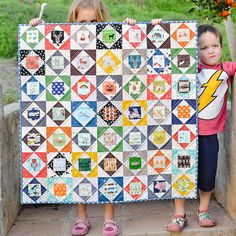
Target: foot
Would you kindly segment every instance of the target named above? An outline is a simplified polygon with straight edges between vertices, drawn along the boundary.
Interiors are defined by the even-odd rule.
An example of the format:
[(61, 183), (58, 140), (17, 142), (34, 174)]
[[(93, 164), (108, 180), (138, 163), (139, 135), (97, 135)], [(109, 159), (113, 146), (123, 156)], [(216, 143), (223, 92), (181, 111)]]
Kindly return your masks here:
[(109, 221), (105, 221), (103, 227), (103, 236), (117, 236), (119, 233), (119, 228), (117, 224), (114, 220), (107, 220)]
[(179, 232), (183, 231), (184, 227), (187, 225), (187, 221), (186, 214), (184, 215), (174, 215), (171, 220), (167, 225), (167, 231), (174, 232)]
[(198, 217), (199, 225), (202, 227), (212, 227), (216, 225), (216, 221), (215, 219), (209, 211), (199, 211), (199, 209), (197, 213)]
[(71, 233), (72, 231), (72, 235), (78, 236), (82, 236), (87, 234), (88, 233), (90, 228), (91, 228), (90, 222), (87, 218), (87, 220), (80, 220), (76, 221), (72, 228)]

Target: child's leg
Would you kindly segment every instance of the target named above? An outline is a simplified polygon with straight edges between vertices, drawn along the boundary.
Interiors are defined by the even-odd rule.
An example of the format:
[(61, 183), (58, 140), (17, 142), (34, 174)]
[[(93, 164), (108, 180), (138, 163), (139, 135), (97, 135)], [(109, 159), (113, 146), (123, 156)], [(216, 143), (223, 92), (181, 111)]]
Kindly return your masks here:
[(203, 200), (203, 204), (207, 204), (207, 200), (209, 199), (210, 200), (211, 193), (215, 187), (215, 179), (217, 168), (218, 157), (219, 145), (217, 135), (215, 134), (216, 135), (200, 136), (199, 137), (199, 148), (198, 169), (198, 188), (200, 191), (200, 198), (202, 194)]
[(104, 211), (104, 215), (105, 221), (114, 220), (115, 208), (114, 204), (108, 203), (109, 204), (105, 204)]
[(175, 199), (175, 215), (180, 215), (184, 216), (185, 214), (184, 206), (185, 202), (185, 199)]
[(200, 191), (200, 203), (198, 213), (198, 217), (200, 226), (208, 227), (211, 226), (215, 226), (216, 223), (214, 218), (209, 211), (209, 207), (211, 195), (212, 192), (215, 187), (215, 178), (216, 174), (218, 157), (219, 145), (218, 141), (217, 134), (213, 135), (205, 136), (199, 136), (199, 148), (198, 171), (198, 187)]
[(206, 192), (199, 190), (200, 196), (200, 200), (199, 211), (209, 211), (209, 206), (211, 197), (212, 191), (208, 192)]
[(116, 217), (114, 216), (115, 210), (115, 205), (110, 203), (106, 204), (105, 203), (104, 212), (105, 210), (104, 215), (105, 220), (103, 228), (103, 236), (117, 236), (119, 233), (119, 228), (117, 224), (114, 219)]
[(216, 222), (214, 218), (210, 212), (209, 211), (209, 207), (211, 196), (212, 191), (208, 192), (205, 192), (200, 190), (200, 203), (199, 207), (198, 214), (199, 225), (203, 227), (211, 227), (216, 225)]
[(90, 226), (91, 228), (90, 222), (87, 216), (87, 212), (86, 205), (84, 204), (78, 204), (77, 207), (77, 213), (78, 219), (75, 223), (72, 228), (72, 235), (85, 235), (89, 232)]
[(78, 219), (83, 220), (87, 220), (87, 211), (86, 204), (78, 204), (77, 207), (77, 213)]
[(171, 232), (181, 232), (186, 225), (187, 225), (187, 221), (184, 208), (185, 200), (186, 199), (175, 199), (175, 213), (171, 220), (167, 225), (167, 230)]

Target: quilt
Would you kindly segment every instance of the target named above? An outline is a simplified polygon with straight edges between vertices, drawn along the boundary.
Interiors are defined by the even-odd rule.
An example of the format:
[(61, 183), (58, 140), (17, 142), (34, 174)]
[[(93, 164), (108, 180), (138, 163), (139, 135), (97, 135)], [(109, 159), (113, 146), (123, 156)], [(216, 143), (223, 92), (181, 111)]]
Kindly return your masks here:
[(61, 24), (46, 24), (33, 27), (29, 25), (19, 25), (18, 50), (19, 79), (21, 95), (20, 123), (21, 173), (21, 203), (26, 204), (49, 203), (107, 203), (130, 202), (178, 198), (196, 198), (197, 162), (197, 107), (196, 84), (197, 49), (197, 21), (177, 21), (175, 22), (164, 22), (155, 26), (148, 23), (140, 23), (131, 26), (123, 23)]

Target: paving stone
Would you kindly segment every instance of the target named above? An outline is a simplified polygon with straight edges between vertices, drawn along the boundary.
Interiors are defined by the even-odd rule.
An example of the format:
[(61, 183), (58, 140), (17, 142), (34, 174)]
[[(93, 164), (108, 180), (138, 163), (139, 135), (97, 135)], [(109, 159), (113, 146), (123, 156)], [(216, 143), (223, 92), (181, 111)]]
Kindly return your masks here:
[[(122, 204), (117, 204), (116, 209), (116, 220), (119, 225), (121, 232), (119, 236), (160, 236), (181, 235), (176, 233), (171, 233), (166, 231), (166, 225), (169, 221), (173, 213), (174, 208), (173, 201), (153, 201), (151, 202), (145, 202)], [(71, 228), (76, 219), (76, 205), (59, 205), (57, 211), (50, 204), (36, 207), (32, 206), (24, 207), (10, 231), (8, 236), (71, 236)], [(199, 203), (197, 200), (186, 200), (186, 210), (188, 218), (188, 224), (181, 236), (236, 236), (236, 223), (231, 219), (229, 215), (216, 201), (212, 200), (211, 205), (211, 210), (217, 221), (217, 226), (212, 228), (203, 228), (198, 225), (196, 213)], [(88, 236), (98, 236), (102, 235), (102, 228), (104, 220), (104, 205), (88, 205), (87, 207), (92, 226)]]

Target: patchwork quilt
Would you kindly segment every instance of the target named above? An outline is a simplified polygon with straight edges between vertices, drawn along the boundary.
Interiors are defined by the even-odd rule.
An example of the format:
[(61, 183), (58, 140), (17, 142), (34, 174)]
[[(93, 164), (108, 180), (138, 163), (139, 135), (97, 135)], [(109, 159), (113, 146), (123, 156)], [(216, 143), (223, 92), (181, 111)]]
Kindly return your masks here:
[(196, 22), (178, 21), (180, 22), (163, 22), (159, 25), (154, 26), (148, 23), (141, 23), (131, 26), (119, 23), (73, 24), (47, 24), (34, 27), (27, 25), (19, 25), (19, 77), (21, 93), (20, 130), (21, 164), (21, 202), (25, 204), (50, 203), (92, 203), (125, 202), (179, 198), (196, 198), (197, 162), (197, 126), (196, 73), (197, 53)]

